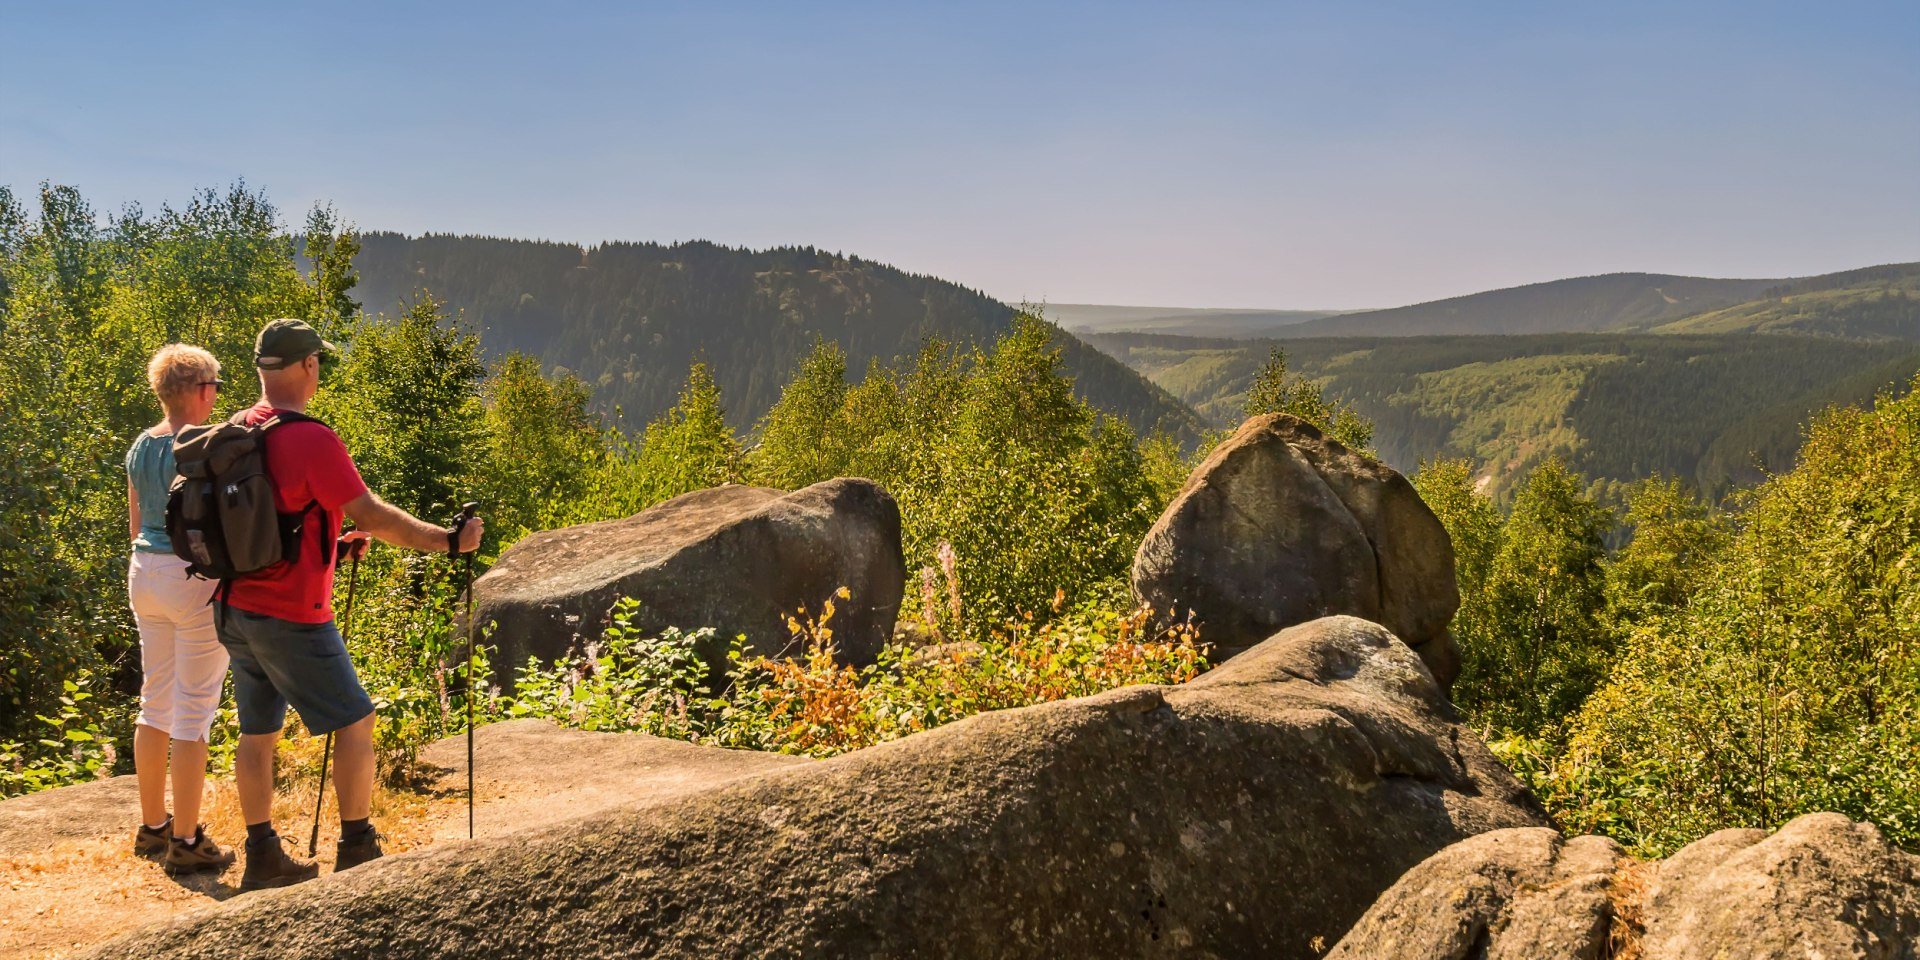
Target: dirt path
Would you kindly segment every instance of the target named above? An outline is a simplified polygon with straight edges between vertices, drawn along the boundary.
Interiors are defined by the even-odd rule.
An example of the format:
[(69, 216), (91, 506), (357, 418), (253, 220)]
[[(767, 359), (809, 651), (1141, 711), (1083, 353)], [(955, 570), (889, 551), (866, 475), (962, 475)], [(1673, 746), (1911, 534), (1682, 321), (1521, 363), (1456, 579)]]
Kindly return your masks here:
[[(131, 854), (131, 836), (138, 812), (132, 777), (122, 777), (0, 802), (0, 960), (65, 957), (139, 925), (189, 911), (210, 908), (239, 894), (240, 865), (221, 873), (172, 878), (154, 861)], [(588, 815), (614, 805), (664, 801), (713, 783), (805, 761), (744, 751), (719, 754), (684, 743), (630, 734), (564, 733), (566, 749), (556, 751), (554, 735), (530, 736), (545, 725), (537, 721), (515, 721), (482, 728), (476, 738), (476, 833), (488, 836)], [(429, 786), (418, 791), (383, 789), (376, 798), (375, 817), (389, 855), (466, 839), (465, 741), (455, 739), (428, 746), (421, 758), (439, 773)], [(214, 782), (204, 818), (216, 839), (235, 847), (244, 833), (231, 781)], [(275, 806), (282, 833), (296, 838), (303, 856), (312, 821), (314, 790), (309, 783), (282, 793)], [(319, 847), (323, 883), (329, 871), (337, 825), (330, 802), (323, 816)]]

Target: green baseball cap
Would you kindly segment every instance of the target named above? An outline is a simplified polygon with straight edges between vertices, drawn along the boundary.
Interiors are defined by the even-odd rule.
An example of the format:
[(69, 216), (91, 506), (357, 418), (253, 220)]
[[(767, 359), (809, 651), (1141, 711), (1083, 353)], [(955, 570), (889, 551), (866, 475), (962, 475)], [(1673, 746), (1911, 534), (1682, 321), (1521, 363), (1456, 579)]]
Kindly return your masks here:
[(310, 325), (300, 319), (284, 318), (271, 321), (260, 333), (256, 341), (255, 364), (261, 369), (278, 370), (314, 354), (337, 354), (337, 347), (320, 337)]

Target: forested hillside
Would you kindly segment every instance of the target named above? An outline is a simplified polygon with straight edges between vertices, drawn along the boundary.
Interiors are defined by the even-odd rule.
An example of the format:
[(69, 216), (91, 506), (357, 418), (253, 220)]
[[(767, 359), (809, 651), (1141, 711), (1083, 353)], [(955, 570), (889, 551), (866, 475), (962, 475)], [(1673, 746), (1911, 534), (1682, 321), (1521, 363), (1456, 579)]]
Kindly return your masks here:
[(1874, 267), (1786, 283), (1770, 289), (1755, 300), (1689, 316), (1652, 328), (1660, 333), (1795, 333), (1842, 337), (1920, 340), (1920, 262)]
[(1273, 335), (1286, 337), (1439, 335), (1444, 334), (1524, 334), (1597, 331), (1649, 326), (1669, 320), (1746, 301), (1786, 281), (1759, 279), (1716, 279), (1641, 273), (1619, 273), (1538, 283), (1388, 309), (1338, 315), (1277, 330)]
[(1807, 418), (1827, 406), (1866, 403), (1877, 390), (1908, 379), (1920, 366), (1920, 348), (1911, 343), (1741, 335), (1572, 334), (1494, 337), (1323, 338), (1282, 341), (1210, 340), (1140, 334), (1098, 334), (1088, 339), (1180, 397), (1220, 426), (1237, 421), (1255, 375), (1273, 347), (1283, 345), (1293, 372), (1324, 384), (1327, 393), (1376, 423), (1374, 443), (1382, 458), (1404, 470), (1437, 456), (1473, 459), (1498, 493), (1535, 463), (1556, 455), (1593, 480), (1625, 483), (1657, 472), (1681, 478), (1713, 497), (1790, 465)]
[[(622, 410), (629, 425), (643, 423), (671, 406), (692, 361), (708, 362), (726, 399), (729, 421), (749, 426), (776, 401), (780, 389), (818, 338), (840, 344), (852, 370), (914, 356), (930, 338), (968, 347), (986, 345), (1012, 329), (1015, 310), (976, 291), (874, 262), (799, 246), (752, 252), (698, 241), (673, 245), (618, 243), (586, 248), (564, 243), (457, 236), (365, 234), (355, 264), (362, 280), (356, 292), (370, 311), (394, 312), (396, 304), (428, 291), (480, 332), (489, 352), (521, 351), (576, 374), (592, 387), (596, 408)], [(1121, 416), (1141, 435), (1163, 430), (1190, 445), (1198, 440), (1200, 421), (1180, 402), (1113, 360), (1070, 336), (1060, 337), (1063, 357), (1078, 394), (1098, 408)]]

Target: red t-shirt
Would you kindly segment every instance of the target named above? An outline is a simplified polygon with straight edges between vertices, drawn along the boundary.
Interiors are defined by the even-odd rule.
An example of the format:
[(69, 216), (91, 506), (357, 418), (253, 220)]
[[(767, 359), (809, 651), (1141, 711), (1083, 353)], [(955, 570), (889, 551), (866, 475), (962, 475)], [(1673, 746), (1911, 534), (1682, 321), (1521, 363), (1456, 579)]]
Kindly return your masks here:
[[(266, 467), (276, 487), (277, 509), (284, 514), (310, 510), (295, 559), (234, 579), (227, 601), (235, 608), (298, 623), (317, 624), (333, 620), (332, 601), (334, 571), (328, 545), (339, 539), (342, 522), (341, 507), (368, 491), (341, 439), (329, 428), (319, 422), (291, 422), (275, 427), (266, 437)], [(247, 424), (263, 423), (277, 412), (264, 401), (246, 411)], [(319, 519), (321, 510), (327, 515), (324, 526)]]

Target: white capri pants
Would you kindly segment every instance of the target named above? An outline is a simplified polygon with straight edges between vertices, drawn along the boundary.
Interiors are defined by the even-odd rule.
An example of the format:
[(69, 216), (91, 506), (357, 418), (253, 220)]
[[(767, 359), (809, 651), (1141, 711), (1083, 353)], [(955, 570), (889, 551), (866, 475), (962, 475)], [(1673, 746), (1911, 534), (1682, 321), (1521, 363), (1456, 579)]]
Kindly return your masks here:
[(220, 698), (230, 656), (216, 637), (213, 606), (209, 602), (217, 584), (188, 576), (186, 561), (172, 554), (135, 551), (129, 566), (129, 597), (139, 634), (143, 672), (140, 708), (136, 723), (163, 731), (178, 741), (207, 741)]

